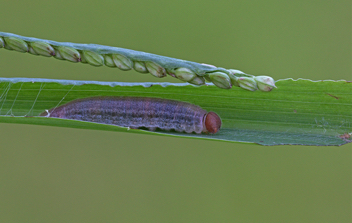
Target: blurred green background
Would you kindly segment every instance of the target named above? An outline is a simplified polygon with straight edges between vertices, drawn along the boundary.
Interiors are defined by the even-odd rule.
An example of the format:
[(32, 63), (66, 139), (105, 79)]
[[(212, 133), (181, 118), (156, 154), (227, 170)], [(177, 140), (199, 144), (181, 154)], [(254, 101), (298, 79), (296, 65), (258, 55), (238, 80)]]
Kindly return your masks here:
[[(77, 129), (0, 123), (0, 222), (351, 222), (351, 175), (352, 165), (351, 144), (337, 147), (276, 146), (272, 147), (235, 143)], [(80, 43), (94, 43), (122, 47), (229, 68), (235, 68), (254, 75), (269, 75), (277, 79), (290, 78), (352, 80), (351, 1), (315, 1), (311, 0), (287, 1), (207, 1), (45, 1), (33, 0), (29, 1), (2, 1), (1, 31), (39, 38)], [(146, 81), (176, 81), (172, 78), (157, 79), (147, 74), (59, 61), (51, 58), (40, 57), (4, 50), (0, 50), (1, 77), (30, 77), (64, 79), (137, 82)]]

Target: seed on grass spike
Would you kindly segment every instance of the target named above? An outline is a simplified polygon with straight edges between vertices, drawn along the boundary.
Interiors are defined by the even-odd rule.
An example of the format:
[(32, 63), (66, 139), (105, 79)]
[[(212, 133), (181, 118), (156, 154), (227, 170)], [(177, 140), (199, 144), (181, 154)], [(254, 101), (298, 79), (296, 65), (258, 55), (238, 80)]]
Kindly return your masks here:
[(71, 47), (61, 46), (57, 48), (59, 49), (58, 50), (62, 58), (63, 58), (69, 61), (74, 62), (79, 62), (81, 61), (81, 57), (79, 52), (75, 49)]
[(196, 74), (189, 69), (188, 68), (180, 67), (182, 68), (177, 68), (174, 72), (175, 76), (179, 79), (183, 81), (187, 81), (186, 82), (190, 81), (197, 76), (196, 75)]
[(238, 83), (240, 87), (246, 90), (252, 91), (256, 91), (257, 89), (257, 84), (255, 80), (253, 79), (255, 78), (249, 77), (239, 77), (238, 79)]
[(24, 52), (22, 53), (28, 52), (28, 44), (26, 42), (19, 38), (15, 37), (4, 37), (5, 42), (7, 47), (11, 49), (15, 50), (19, 52)]
[(133, 63), (131, 60), (124, 56), (119, 54), (114, 54), (113, 53), (112, 58), (117, 68), (118, 67), (120, 69), (125, 71), (130, 70), (132, 69)]
[(111, 56), (111, 55), (104, 54), (103, 56), (104, 58), (104, 64), (109, 67), (116, 67), (116, 66)]
[(234, 87), (235, 86), (239, 87), (238, 79), (239, 77), (234, 74), (238, 74), (232, 71), (238, 71), (236, 70), (229, 69), (230, 74), (228, 75), (231, 81), (231, 83)]
[(39, 54), (35, 52), (33, 48), (29, 45), (28, 48), (28, 53), (32, 54), (33, 55), (39, 56)]
[(81, 56), (81, 61), (80, 62), (85, 64), (89, 64), (88, 63), (84, 56), (83, 55), (83, 51), (79, 51), (79, 52)]
[(135, 61), (133, 66), (135, 71), (142, 73), (148, 73), (148, 71), (146, 67), (144, 62), (139, 61)]
[(1, 36), (0, 38), (0, 48), (6, 47), (5, 46), (5, 44), (3, 39), (2, 38)]
[(232, 74), (229, 75), (231, 82), (231, 84), (234, 86), (240, 87), (239, 83), (238, 82), (238, 78), (240, 77), (237, 77)]
[(206, 81), (208, 82), (212, 82), (211, 79), (210, 79), (208, 74), (204, 76), (203, 76)]
[(82, 58), (86, 59), (84, 60), (91, 65), (96, 66), (102, 66), (104, 64), (104, 60), (103, 56), (100, 55), (94, 52), (90, 51), (83, 51), (82, 55)]
[(218, 72), (215, 72), (207, 74), (212, 83), (218, 87), (221, 88), (226, 89), (230, 89), (232, 87), (230, 78), (229, 77), (226, 73)]
[(60, 60), (64, 60), (64, 59), (61, 55), (59, 51), (60, 50), (56, 50), (56, 52), (54, 56), (55, 58)]
[(36, 41), (38, 42), (31, 42), (30, 45), (36, 53), (43, 56), (50, 57), (54, 55), (55, 55), (55, 51), (53, 47), (49, 44), (44, 42)]
[(195, 78), (190, 81), (187, 82), (195, 85), (204, 85), (205, 83), (205, 79), (202, 77), (196, 76)]
[(258, 89), (265, 92), (269, 92), (270, 91), (274, 88), (276, 88), (275, 84), (274, 79), (268, 76), (257, 76), (253, 78), (255, 79), (257, 83)]
[(145, 62), (146, 67), (151, 74), (156, 77), (161, 78), (166, 76), (166, 70), (164, 68), (157, 64), (153, 62)]

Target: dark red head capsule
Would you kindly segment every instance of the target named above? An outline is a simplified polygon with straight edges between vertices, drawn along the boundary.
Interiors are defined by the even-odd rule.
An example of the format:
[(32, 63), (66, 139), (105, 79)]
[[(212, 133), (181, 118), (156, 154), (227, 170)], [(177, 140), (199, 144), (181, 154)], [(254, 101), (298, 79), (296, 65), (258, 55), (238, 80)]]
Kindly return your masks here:
[(208, 132), (213, 134), (218, 132), (220, 128), (222, 123), (220, 117), (214, 112), (208, 112), (205, 117), (205, 124), (204, 124), (207, 131)]

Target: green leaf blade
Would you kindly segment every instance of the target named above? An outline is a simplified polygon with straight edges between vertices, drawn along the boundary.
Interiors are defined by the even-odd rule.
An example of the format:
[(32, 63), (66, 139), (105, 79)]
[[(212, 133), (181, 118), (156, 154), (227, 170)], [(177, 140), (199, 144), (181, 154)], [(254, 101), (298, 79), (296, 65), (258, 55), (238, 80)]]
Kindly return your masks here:
[[(352, 132), (352, 83), (344, 81), (329, 81), (313, 82), (309, 80), (283, 80), (276, 82), (278, 89), (273, 90), (270, 94), (263, 92), (248, 92), (240, 89), (224, 90), (211, 85), (198, 87), (186, 84), (131, 83), (87, 82), (74, 81), (18, 78), (10, 79), (2, 78), (0, 85), (0, 122), (22, 123), (61, 126), (88, 129), (95, 129), (141, 133), (171, 135), (181, 137), (202, 138), (216, 140), (257, 143), (263, 145), (297, 144), (304, 145), (341, 145), (351, 141), (348, 137)], [(213, 111), (219, 114), (223, 122), (222, 129), (216, 134), (192, 134), (160, 131), (152, 132), (141, 130), (130, 130), (122, 127), (77, 121), (40, 117), (35, 117), (46, 110), (79, 98), (84, 98), (94, 96), (133, 96), (156, 97), (189, 102), (200, 106), (208, 111)]]

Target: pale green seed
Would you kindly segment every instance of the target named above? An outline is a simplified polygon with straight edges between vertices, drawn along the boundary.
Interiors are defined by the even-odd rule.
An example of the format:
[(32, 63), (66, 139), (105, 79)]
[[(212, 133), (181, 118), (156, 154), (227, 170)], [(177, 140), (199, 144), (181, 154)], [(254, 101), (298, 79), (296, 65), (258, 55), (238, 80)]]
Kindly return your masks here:
[(180, 68), (179, 68), (174, 71), (174, 75), (179, 79), (183, 81), (189, 82), (190, 81), (196, 77), (197, 75), (189, 69), (187, 68), (182, 68), (184, 67)]
[(5, 43), (4, 48), (8, 50), (14, 50), (8, 46), (9, 45)]
[(74, 62), (79, 62), (81, 61), (81, 57), (79, 52), (75, 49), (71, 47), (61, 46), (57, 48), (59, 49), (58, 50), (61, 55), (61, 57), (69, 61)]
[(274, 88), (276, 88), (275, 83), (273, 78), (268, 76), (258, 76), (254, 78), (257, 83), (258, 89), (265, 92), (269, 92), (270, 91)]
[(55, 58), (60, 60), (64, 60), (64, 59), (61, 55), (59, 51), (60, 50), (56, 50), (56, 52), (54, 56)]
[(79, 51), (79, 52), (81, 56), (81, 61), (79, 62), (86, 64), (88, 63), (84, 56), (83, 55), (83, 51)]
[(9, 47), (11, 49), (15, 50), (19, 52), (24, 52), (22, 53), (28, 52), (28, 44), (24, 41), (23, 40), (16, 37), (4, 37), (5, 42), (7, 47)]
[(255, 78), (249, 77), (239, 77), (238, 79), (238, 83), (240, 87), (246, 90), (253, 91), (257, 90), (257, 84), (255, 80), (253, 79)]
[(28, 52), (33, 55), (39, 55), (39, 54), (35, 52), (33, 48), (30, 46), (28, 46)]
[(246, 74), (243, 72), (239, 70), (233, 69), (228, 69), (229, 72), (234, 75), (236, 76), (240, 75), (238, 76), (254, 76), (252, 75)]
[(205, 79), (203, 77), (197, 76), (190, 81), (187, 82), (195, 85), (204, 85), (205, 83)]
[(117, 67), (122, 70), (131, 70), (133, 66), (133, 62), (131, 60), (124, 56), (119, 54), (113, 54), (112, 57), (114, 62), (116, 66)]
[(6, 47), (5, 46), (5, 44), (3, 39), (2, 38), (1, 36), (0, 38), (0, 48)]
[(219, 72), (215, 72), (213, 73), (209, 73), (208, 76), (210, 78), (211, 82), (215, 85), (220, 88), (226, 89), (230, 89), (232, 87), (230, 78), (229, 77), (226, 73)]
[(228, 76), (230, 77), (231, 83), (234, 87), (235, 86), (239, 87), (238, 79), (239, 78), (234, 75), (235, 74), (230, 73)]
[(227, 70), (231, 73), (228, 76), (230, 77), (231, 83), (234, 87), (235, 86), (239, 87), (238, 78), (240, 76), (246, 75), (245, 74), (245, 73), (241, 71), (234, 69), (229, 69)]
[(148, 73), (148, 71), (146, 67), (144, 62), (139, 61), (135, 61), (134, 64), (134, 66), (133, 66), (136, 71), (142, 73)]
[(116, 67), (116, 66), (111, 56), (106, 54), (102, 56), (104, 56), (104, 62), (106, 66), (111, 67)]
[(204, 75), (206, 76), (203, 76), (207, 82), (212, 82), (208, 75)]
[(146, 67), (150, 73), (154, 76), (159, 78), (167, 76), (166, 75), (166, 70), (164, 68), (157, 64), (153, 62), (145, 62)]
[(83, 58), (90, 64), (94, 66), (102, 66), (104, 64), (104, 60), (103, 56), (100, 55), (94, 52), (90, 51), (83, 51), (82, 58)]
[(49, 44), (44, 42), (41, 42), (37, 41), (39, 42), (34, 42), (30, 43), (30, 45), (36, 53), (43, 56), (50, 57), (54, 55), (55, 55), (55, 51), (53, 47)]

